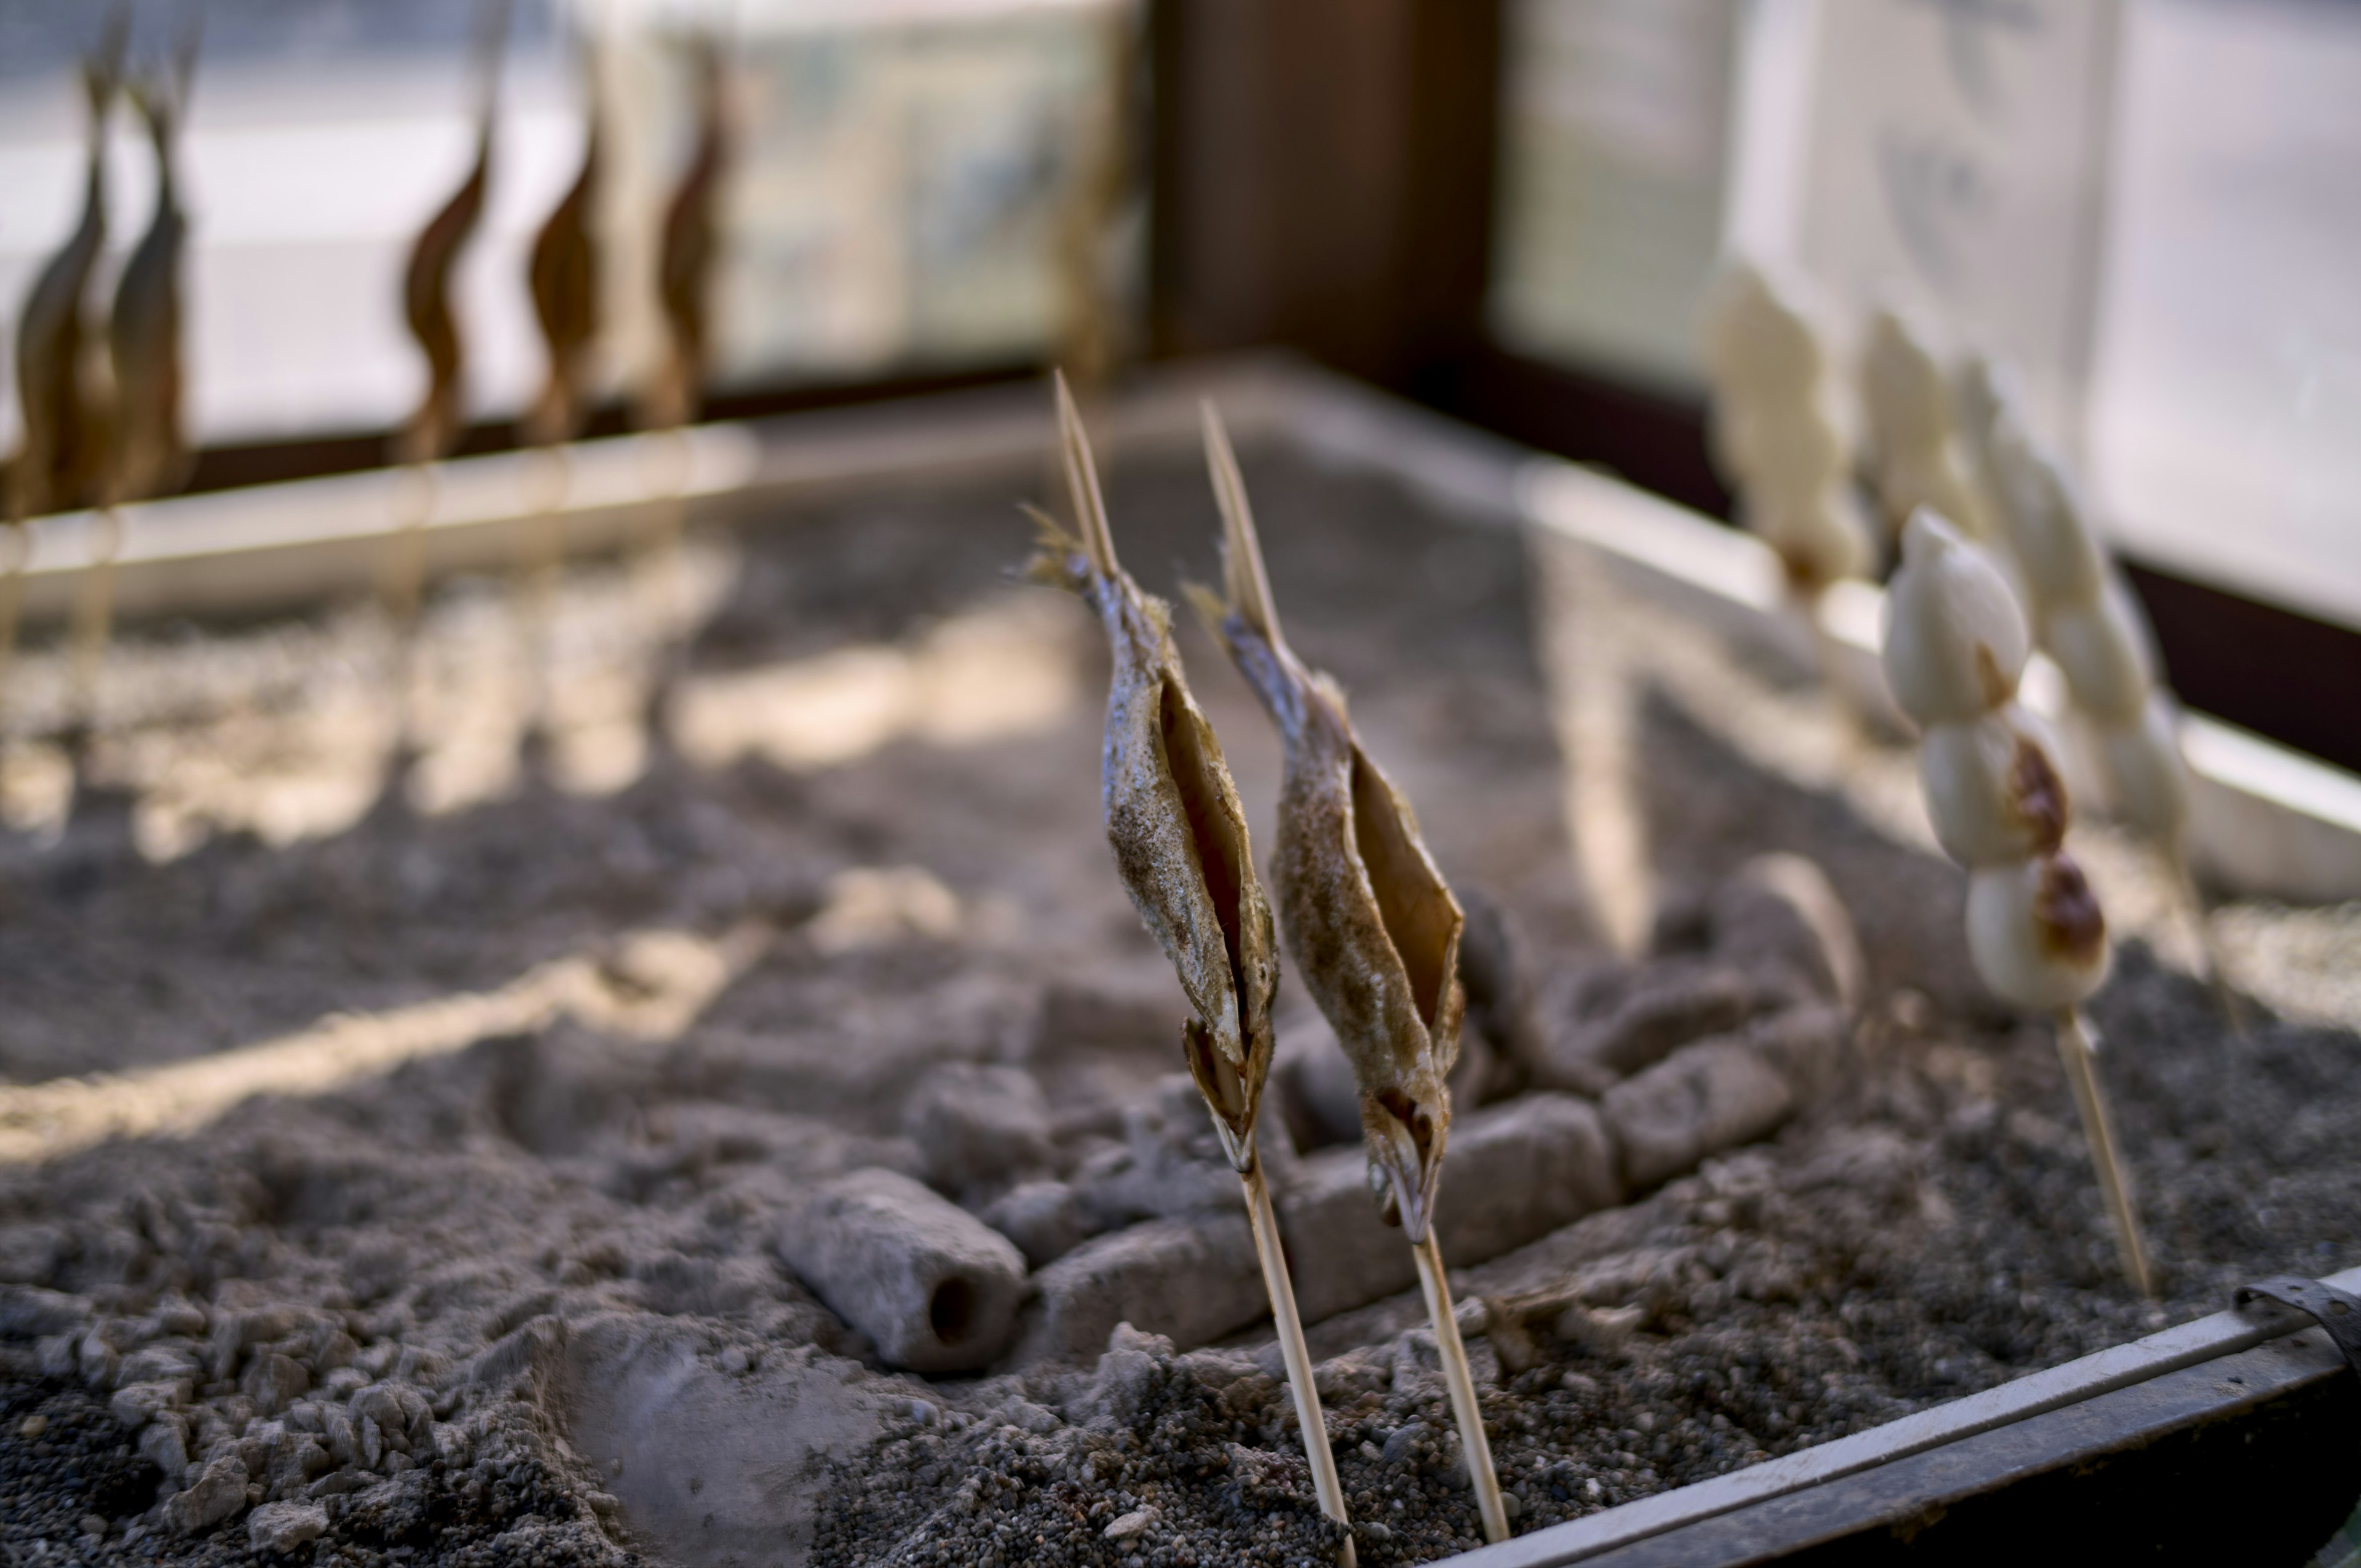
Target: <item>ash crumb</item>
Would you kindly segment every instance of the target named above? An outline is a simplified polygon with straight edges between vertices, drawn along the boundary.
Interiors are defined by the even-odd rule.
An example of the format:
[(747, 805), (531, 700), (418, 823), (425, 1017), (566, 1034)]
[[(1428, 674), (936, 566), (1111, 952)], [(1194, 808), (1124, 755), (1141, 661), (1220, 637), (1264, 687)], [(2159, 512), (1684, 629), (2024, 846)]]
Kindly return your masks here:
[[(45, 1565), (110, 1564), (131, 1561), (183, 1566), (307, 1563), (321, 1568), (400, 1568), (434, 1562), (459, 1568), (636, 1568), (642, 1559), (609, 1539), (577, 1484), (544, 1455), (535, 1424), (519, 1403), (490, 1406), (471, 1423), (485, 1434), (464, 1462), (437, 1457), (387, 1475), (347, 1465), (291, 1488), (277, 1485), (267, 1463), (248, 1467), (258, 1477), (225, 1516), (192, 1531), (175, 1530), (167, 1506), (175, 1490), (104, 1402), (80, 1387), (37, 1376), (0, 1382), (0, 1560)], [(315, 1507), (325, 1527), (324, 1539), (297, 1541), (282, 1552), (258, 1544), (252, 1503), (281, 1491), (306, 1501), (264, 1503), (266, 1526)], [(242, 1466), (269, 1437), (231, 1443)]]

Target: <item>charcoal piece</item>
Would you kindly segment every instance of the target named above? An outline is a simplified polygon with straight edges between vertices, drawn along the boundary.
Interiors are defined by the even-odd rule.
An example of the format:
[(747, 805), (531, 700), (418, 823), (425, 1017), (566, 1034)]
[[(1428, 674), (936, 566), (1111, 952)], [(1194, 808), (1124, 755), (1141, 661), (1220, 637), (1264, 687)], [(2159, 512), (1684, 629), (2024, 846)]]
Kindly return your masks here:
[(1128, 1322), (1142, 1333), (1163, 1335), (1183, 1349), (1200, 1345), (1245, 1327), (1268, 1313), (1268, 1306), (1247, 1221), (1240, 1212), (1214, 1212), (1147, 1222), (1096, 1238), (1044, 1268), (1033, 1278), (1038, 1299), (1031, 1306), (1012, 1362), (1018, 1365), (1094, 1355), (1105, 1347), (1117, 1323)]
[(1609, 1088), (1600, 1105), (1621, 1152), (1623, 1179), (1633, 1190), (1646, 1190), (1694, 1168), (1705, 1157), (1762, 1137), (1785, 1121), (1796, 1106), (1796, 1096), (1781, 1072), (1744, 1037), (1725, 1036), (1685, 1047), (1633, 1077)]
[(248, 1519), (248, 1543), (254, 1551), (279, 1553), (289, 1552), (321, 1537), (327, 1530), (328, 1521), (324, 1507), (316, 1503), (276, 1502), (258, 1506)]
[(1466, 997), (1460, 1063), (1450, 1080), (1455, 1110), (1469, 1110), (1522, 1090), (1547, 1046), (1541, 1025), (1534, 986), (1522, 943), (1503, 906), (1482, 888), (1470, 885), (1458, 890), (1466, 918), (1459, 953), (1459, 973)]
[(1683, 1046), (1735, 1029), (1755, 1016), (1808, 1000), (1808, 991), (1791, 974), (1745, 972), (1709, 959), (1677, 958), (1655, 960), (1595, 991), (1588, 1015), (1561, 1025), (1533, 1073), (1538, 1085), (1597, 1097), (1618, 1080), (1645, 1069)]
[(237, 1457), (225, 1455), (207, 1464), (194, 1484), (165, 1499), (162, 1517), (174, 1530), (185, 1534), (199, 1534), (237, 1515), (247, 1505), (247, 1473)]
[(1302, 1154), (1345, 1143), (1358, 1144), (1361, 1135), (1358, 1087), (1350, 1064), (1325, 1019), (1312, 1016), (1279, 1033), (1271, 1080), (1283, 1122), (1295, 1149)]
[[(1613, 1145), (1596, 1106), (1575, 1096), (1539, 1092), (1454, 1118), (1436, 1219), (1438, 1244), (1452, 1267), (1480, 1263), (1620, 1201)], [(1417, 1281), (1411, 1253), (1400, 1229), (1385, 1225), (1372, 1195), (1361, 1150), (1339, 1148), (1306, 1158), (1297, 1180), (1280, 1196), (1279, 1209), (1301, 1308), (1307, 1320), (1315, 1321), (1408, 1288)]]
[[(1166, 1074), (1122, 1110), (1122, 1146), (1102, 1150), (1075, 1171), (1072, 1181), (1093, 1230), (1110, 1230), (1140, 1219), (1165, 1218), (1218, 1210), (1244, 1212), (1244, 1196), (1237, 1174), (1229, 1163), (1206, 1103), (1188, 1073)], [(1293, 1154), (1290, 1139), (1257, 1126), (1256, 1142), (1274, 1173)]]
[(1716, 961), (1748, 972), (1791, 975), (1828, 1000), (1857, 1006), (1864, 981), (1864, 959), (1850, 914), (1819, 866), (1806, 858), (1785, 852), (1755, 856), (1716, 887), (1706, 906), (1709, 949)]
[(1852, 1035), (1851, 1014), (1840, 1005), (1798, 1007), (1756, 1020), (1747, 1030), (1747, 1041), (1787, 1083), (1801, 1108), (1822, 1098), (1835, 1088), (1844, 1069)]
[(918, 1147), (930, 1185), (956, 1195), (1004, 1185), (1047, 1168), (1053, 1157), (1050, 1113), (1033, 1074), (1019, 1067), (955, 1062), (940, 1065), (925, 1075), (912, 1093), (904, 1115), (904, 1131)]
[(1014, 1244), (915, 1180), (891, 1171), (873, 1168), (851, 1173), (827, 1184), (783, 1226), (778, 1245), (783, 1258), (833, 1311), (873, 1341), (882, 1358), (894, 1365), (920, 1372), (966, 1371), (989, 1364), (1006, 1344), (1025, 1278), (1024, 1259)]
[(1062, 1181), (1044, 1179), (1023, 1182), (1007, 1191), (981, 1212), (983, 1222), (1016, 1244), (1032, 1267), (1040, 1268), (1081, 1245), (1098, 1230), (1074, 1189)]

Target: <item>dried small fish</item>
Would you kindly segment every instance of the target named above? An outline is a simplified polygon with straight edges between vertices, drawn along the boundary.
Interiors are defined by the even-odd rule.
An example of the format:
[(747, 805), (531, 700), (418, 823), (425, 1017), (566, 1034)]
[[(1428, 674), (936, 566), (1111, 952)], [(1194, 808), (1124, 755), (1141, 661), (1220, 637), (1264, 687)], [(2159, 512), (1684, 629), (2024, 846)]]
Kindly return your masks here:
[(530, 290), (549, 360), (544, 387), (522, 421), (524, 439), (537, 445), (572, 440), (588, 416), (593, 349), (598, 326), (599, 258), (590, 223), (601, 173), (601, 129), (594, 93), (578, 174), (536, 236), (530, 260)]
[(642, 395), (642, 423), (661, 430), (695, 422), (700, 406), (708, 356), (710, 279), (719, 253), (719, 198), (730, 152), (725, 107), (725, 78), (719, 48), (712, 38), (698, 38), (691, 46), (697, 86), (697, 126), (696, 145), (665, 204), (659, 245), (656, 295), (667, 333), (664, 354)]
[(1114, 664), (1103, 758), (1103, 791), (1109, 838), (1126, 891), (1173, 964), (1196, 1015), (1183, 1026), (1189, 1067), (1213, 1113), (1226, 1154), (1242, 1174), (1253, 1166), (1255, 1124), (1273, 1047), (1270, 1008), (1279, 976), (1271, 914), (1255, 872), (1244, 812), (1212, 727), (1191, 695), (1170, 632), (1170, 605), (1143, 592), (1115, 560), (1093, 465), (1062, 377), (1058, 382), (1064, 463), (1082, 534), (1077, 538), (1038, 511), (1043, 539), (1030, 575), (1079, 594), (1100, 615)]
[(1191, 597), (1272, 718), (1281, 736), (1285, 762), (1273, 872), (1290, 957), (1355, 1065), (1374, 1190), (1415, 1243), (1427, 1236), (1451, 1116), (1444, 1081), (1457, 1058), (1465, 996), (1456, 970), (1464, 915), (1424, 847), (1411, 806), (1358, 743), (1343, 694), (1332, 678), (1307, 669), (1288, 646), (1279, 627), (1242, 479), (1217, 418), (1206, 409), (1206, 441), (1224, 522), (1225, 601), (1196, 588)]
[[(1188, 1066), (1241, 1182), (1315, 1490), (1324, 1514), (1341, 1524), (1349, 1523), (1267, 1181), (1256, 1147), (1257, 1116), (1272, 1055), (1271, 1005), (1279, 976), (1270, 911), (1256, 875), (1245, 816), (1213, 728), (1190, 694), (1170, 630), (1170, 605), (1143, 592), (1117, 563), (1087, 438), (1062, 374), (1055, 379), (1063, 465), (1081, 532), (1078, 538), (1036, 510), (1043, 538), (1029, 570), (1034, 579), (1075, 592), (1098, 613), (1108, 637), (1113, 670), (1103, 754), (1103, 791), (1108, 833), (1124, 888), (1171, 961), (1196, 1015), (1182, 1025)], [(1353, 1568), (1356, 1552), (1347, 1535), (1337, 1561)]]
[(466, 179), (415, 237), (405, 270), (403, 288), (404, 318), (427, 361), (428, 385), (418, 407), (399, 431), (393, 443), (395, 461), (406, 464), (430, 463), (448, 455), (459, 438), (463, 423), (464, 345), (449, 300), (451, 278), (459, 254), (480, 220), (486, 198), (496, 118), (500, 57), (507, 29), (508, 0), (481, 0), (475, 52), (481, 77), (476, 153)]
[(116, 286), (109, 338), (117, 404), (117, 436), (110, 493), (115, 500), (137, 500), (176, 490), (192, 462), (181, 425), (181, 267), (189, 224), (178, 196), (175, 157), (179, 131), (185, 123), (197, 50), (196, 25), (192, 22), (180, 41), (169, 73), (131, 84), (128, 94), (149, 130), (157, 168), (155, 208), (150, 225), (125, 265)]
[(451, 300), (452, 279), (460, 255), (483, 216), (494, 148), (501, 62), (508, 26), (509, 0), (478, 0), (474, 52), (478, 91), (475, 154), (464, 181), (415, 236), (405, 267), (402, 288), (403, 317), (426, 362), (426, 387), (415, 409), (395, 432), (390, 444), (390, 458), (410, 470), (397, 493), (399, 520), (389, 537), (383, 588), (386, 609), (396, 630), (389, 679), (396, 737), (388, 781), (390, 794), (398, 797), (417, 754), (413, 696), (418, 659), (418, 618), (426, 572), (425, 525), (434, 510), (437, 484), (432, 466), (451, 455), (464, 434), (466, 344)]
[(1451, 1114), (1446, 1080), (1457, 1057), (1465, 996), (1457, 968), (1465, 916), (1423, 845), (1410, 805), (1358, 744), (1340, 687), (1297, 659), (1280, 632), (1242, 477), (1218, 416), (1209, 403), (1203, 409), (1207, 457), (1224, 524), (1225, 600), (1195, 587), (1191, 598), (1280, 730), (1284, 762), (1274, 875), (1290, 955), (1356, 1069), (1373, 1193), (1410, 1239), (1488, 1541), (1507, 1539), (1508, 1519), (1432, 1222)]
[(85, 343), (86, 299), (93, 273), (104, 249), (106, 231), (105, 151), (107, 120), (120, 82), (129, 20), (127, 6), (118, 5), (110, 12), (97, 49), (82, 62), (82, 74), (89, 118), (83, 203), (75, 230), (38, 272), (16, 319), (15, 354), (21, 429), (17, 449), (8, 468), (5, 515), (14, 522), (94, 499), (104, 470), (109, 411), (87, 371)]

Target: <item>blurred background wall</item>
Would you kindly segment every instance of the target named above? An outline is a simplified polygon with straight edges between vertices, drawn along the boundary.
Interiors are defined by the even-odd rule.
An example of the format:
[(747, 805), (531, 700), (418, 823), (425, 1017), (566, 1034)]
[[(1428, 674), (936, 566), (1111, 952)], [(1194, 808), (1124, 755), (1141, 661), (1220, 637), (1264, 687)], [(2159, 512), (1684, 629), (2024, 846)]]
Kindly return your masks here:
[[(687, 144), (688, 39), (723, 41), (738, 148), (726, 191), (715, 412), (742, 413), (1034, 371), (1073, 352), (1084, 294), (1118, 363), (1276, 345), (1719, 513), (1728, 505), (1702, 446), (1696, 308), (1719, 254), (1734, 246), (1805, 267), (1851, 318), (1891, 294), (2017, 364), (2054, 438), (2080, 455), (2191, 701), (2328, 756), (2361, 763), (2350, 694), (2361, 688), (2361, 3), (2314, 0), (514, 0), (488, 214), (459, 270), (473, 450), (500, 445), (542, 370), (522, 273), (533, 232), (574, 176), (591, 103), (603, 105), (611, 168), (601, 198), (609, 430), (653, 351), (653, 218)], [(473, 0), (210, 0), (181, 173), (193, 224), (187, 338), (199, 486), (372, 463), (423, 377), (398, 309), (406, 247), (471, 158)], [(104, 23), (100, 6), (0, 6), (0, 338), (80, 204), (84, 118), (71, 68)], [(154, 172), (132, 115), (117, 113), (107, 143), (114, 265), (145, 225)], [(188, 12), (178, 0), (133, 6), (134, 62), (166, 52)], [(13, 384), (0, 393), (0, 451), (18, 425)]]

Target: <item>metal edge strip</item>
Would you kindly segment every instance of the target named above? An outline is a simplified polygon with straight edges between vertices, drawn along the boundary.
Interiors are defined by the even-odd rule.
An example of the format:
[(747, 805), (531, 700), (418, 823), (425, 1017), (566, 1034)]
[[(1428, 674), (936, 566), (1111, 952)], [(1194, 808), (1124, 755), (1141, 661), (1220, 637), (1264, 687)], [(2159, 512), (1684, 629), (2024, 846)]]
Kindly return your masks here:
[[(2263, 1302), (2246, 1309), (2231, 1309), (1812, 1448), (1446, 1560), (1467, 1568), (1556, 1568), (1693, 1523), (1968, 1438), (2317, 1326), (2303, 1313)], [(2327, 1277), (2326, 1283), (2349, 1291), (2361, 1285), (2361, 1266)]]

